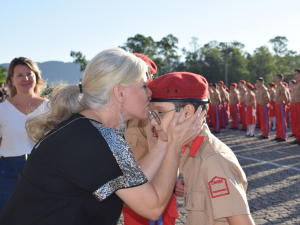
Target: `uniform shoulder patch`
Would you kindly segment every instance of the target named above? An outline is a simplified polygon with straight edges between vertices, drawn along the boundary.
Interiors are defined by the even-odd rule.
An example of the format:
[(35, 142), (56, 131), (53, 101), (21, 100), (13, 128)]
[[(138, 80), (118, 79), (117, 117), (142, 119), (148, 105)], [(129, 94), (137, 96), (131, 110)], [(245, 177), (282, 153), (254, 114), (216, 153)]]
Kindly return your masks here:
[(224, 178), (215, 176), (209, 183), (209, 186), (212, 199), (213, 198), (220, 197), (225, 195), (229, 195), (229, 189), (227, 184), (227, 180)]

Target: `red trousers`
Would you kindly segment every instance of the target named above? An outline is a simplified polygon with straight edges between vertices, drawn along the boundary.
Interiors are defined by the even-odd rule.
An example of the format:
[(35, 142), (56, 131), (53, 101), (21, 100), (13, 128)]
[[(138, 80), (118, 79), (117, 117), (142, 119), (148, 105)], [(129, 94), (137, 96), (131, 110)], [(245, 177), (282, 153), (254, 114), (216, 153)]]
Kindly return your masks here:
[(275, 111), (275, 101), (270, 101), (270, 104), (273, 108), (270, 107), (270, 117), (275, 117), (276, 116)]
[(228, 103), (224, 102), (221, 104), (223, 104), (225, 111), (225, 125), (228, 125), (229, 123), (229, 107)]
[(132, 210), (128, 207), (123, 206), (124, 225), (175, 225), (175, 220), (179, 217), (177, 209), (177, 204), (176, 199), (174, 195), (172, 195), (170, 200), (163, 214), (157, 221), (153, 221), (145, 218), (137, 214)]
[(212, 107), (210, 102), (209, 104), (209, 108), (207, 114), (207, 123), (210, 127), (211, 126), (215, 123), (214, 122), (212, 118), (213, 117), (212, 114)]
[(221, 113), (220, 111), (221, 117), (221, 127), (225, 127), (228, 123), (226, 125), (226, 111), (225, 113), (226, 109), (226, 104), (227, 103), (223, 102), (221, 104)]
[(251, 125), (256, 123), (256, 115), (255, 113), (253, 117), (252, 112), (253, 109), (252, 106), (247, 106), (246, 117), (246, 123), (247, 125)]
[(277, 131), (276, 138), (281, 138), (286, 140), (287, 138), (287, 131), (286, 114), (286, 107), (284, 103), (280, 103), (275, 105), (276, 119), (277, 126), (276, 129)]
[(256, 108), (256, 127), (260, 127), (261, 126), (260, 123), (260, 113), (258, 105)]
[(245, 111), (246, 106), (245, 103), (240, 103), (239, 111), (240, 117), (240, 119), (242, 123), (242, 128), (243, 130), (247, 129), (246, 118), (246, 111), (245, 113), (246, 109)]
[(221, 114), (221, 109), (220, 105), (216, 105), (218, 106), (212, 106), (212, 115), (214, 119), (215, 123), (214, 122), (214, 127), (213, 131), (220, 132), (221, 122), (222, 119)]
[(300, 102), (296, 102), (295, 105), (295, 111), (296, 119), (295, 117), (296, 125), (296, 138), (299, 142), (300, 140), (300, 122), (299, 118), (300, 110)]
[(290, 106), (290, 113), (291, 121), (292, 135), (296, 135), (297, 131), (297, 119), (296, 108), (295, 104), (291, 105)]
[(270, 133), (270, 127), (269, 112), (269, 108), (267, 104), (263, 104), (265, 105), (257, 105), (257, 108), (259, 108), (259, 115), (260, 127), (262, 132), (262, 136), (264, 136), (269, 137)]
[(239, 123), (239, 119), (238, 110), (237, 104), (233, 104), (235, 105), (229, 105), (230, 113), (232, 120), (232, 128), (238, 128)]

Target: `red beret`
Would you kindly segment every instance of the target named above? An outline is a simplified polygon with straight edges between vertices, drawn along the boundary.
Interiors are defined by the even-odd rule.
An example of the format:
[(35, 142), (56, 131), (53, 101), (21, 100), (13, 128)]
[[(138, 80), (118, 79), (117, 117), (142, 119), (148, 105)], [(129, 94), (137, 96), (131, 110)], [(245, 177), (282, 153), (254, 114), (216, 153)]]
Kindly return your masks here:
[(222, 81), (217, 82), (220, 83), (223, 85), (224, 85), (224, 82)]
[(187, 72), (174, 72), (161, 76), (154, 80), (148, 83), (148, 87), (152, 90), (152, 97), (150, 101), (162, 102), (183, 101), (198, 102), (202, 102), (209, 103), (207, 96), (208, 85), (207, 81), (204, 77), (200, 75)]
[(150, 69), (152, 74), (155, 74), (157, 70), (157, 66), (156, 65), (151, 59), (146, 56), (142, 54), (137, 53), (133, 53), (133, 54), (142, 59), (146, 62)]
[(209, 83), (209, 86), (212, 86), (212, 83)]
[(246, 84), (246, 81), (245, 80), (241, 80), (238, 82), (245, 84)]
[(230, 87), (231, 86), (237, 87), (238, 85), (235, 83), (231, 83)]
[(285, 82), (281, 82), (287, 87), (289, 85)]
[(274, 87), (276, 85), (272, 82), (268, 83), (271, 87)]
[(248, 83), (246, 83), (246, 86), (250, 89), (254, 89), (254, 86), (252, 84)]

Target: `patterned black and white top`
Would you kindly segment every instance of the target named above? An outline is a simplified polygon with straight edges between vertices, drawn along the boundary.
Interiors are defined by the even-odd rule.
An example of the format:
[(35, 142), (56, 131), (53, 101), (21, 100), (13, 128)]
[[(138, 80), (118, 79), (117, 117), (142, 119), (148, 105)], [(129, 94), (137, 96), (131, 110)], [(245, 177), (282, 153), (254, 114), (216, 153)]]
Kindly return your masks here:
[(66, 225), (93, 224), (116, 224), (121, 213), (123, 202), (115, 193), (119, 189), (134, 187), (144, 184), (147, 180), (133, 156), (130, 147), (123, 138), (113, 129), (104, 127), (101, 123), (87, 118), (79, 114), (73, 114), (70, 119), (60, 124), (58, 128), (48, 133), (45, 138), (40, 141), (32, 151), (22, 173), (10, 198), (0, 216), (0, 224), (62, 224)]

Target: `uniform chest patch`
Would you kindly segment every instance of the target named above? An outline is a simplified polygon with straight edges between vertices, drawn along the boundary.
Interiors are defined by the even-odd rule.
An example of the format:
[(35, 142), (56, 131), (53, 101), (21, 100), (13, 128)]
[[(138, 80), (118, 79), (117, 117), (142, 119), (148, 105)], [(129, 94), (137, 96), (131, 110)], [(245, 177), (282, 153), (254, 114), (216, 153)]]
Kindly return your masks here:
[(225, 195), (229, 195), (229, 191), (227, 183), (227, 180), (224, 178), (218, 177), (216, 176), (209, 182), (209, 186), (212, 199), (213, 198), (220, 197)]

